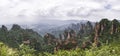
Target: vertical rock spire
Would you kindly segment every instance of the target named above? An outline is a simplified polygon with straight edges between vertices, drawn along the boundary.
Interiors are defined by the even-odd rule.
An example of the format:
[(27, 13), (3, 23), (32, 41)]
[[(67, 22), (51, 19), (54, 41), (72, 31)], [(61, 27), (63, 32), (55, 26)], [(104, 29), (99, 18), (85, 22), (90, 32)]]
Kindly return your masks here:
[(99, 23), (96, 23), (95, 30), (95, 34), (94, 41), (95, 45), (98, 45), (98, 41), (100, 32), (99, 33), (100, 27)]

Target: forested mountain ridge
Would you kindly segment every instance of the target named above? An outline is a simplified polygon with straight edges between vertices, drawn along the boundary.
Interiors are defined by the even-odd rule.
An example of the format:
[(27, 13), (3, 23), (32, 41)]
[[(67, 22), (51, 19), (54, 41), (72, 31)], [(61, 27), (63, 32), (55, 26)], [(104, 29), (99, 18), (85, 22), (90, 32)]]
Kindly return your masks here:
[[(43, 36), (42, 36), (36, 32), (31, 29), (23, 29), (18, 25), (16, 24), (15, 23), (9, 31), (6, 26), (2, 25), (2, 27), (0, 29), (0, 42), (2, 42), (9, 47), (15, 49), (17, 49), (17, 52), (19, 52), (23, 51), (28, 53), (29, 54), (21, 53), (16, 54), (19, 55), (26, 55), (26, 56), (30, 54), (31, 56), (35, 55), (36, 56), (41, 55), (45, 55), (49, 56), (47, 54), (51, 55), (51, 56), (55, 54), (56, 56), (56, 53), (60, 55), (58, 52), (60, 52), (60, 50), (74, 50), (78, 49), (77, 54), (74, 55), (77, 55), (81, 52), (79, 51), (84, 52), (79, 55), (82, 55), (87, 56), (86, 48), (89, 51), (94, 50), (94, 49), (103, 51), (104, 50), (107, 52), (106, 49), (102, 49), (106, 46), (109, 47), (113, 46), (111, 47), (113, 48), (108, 48), (110, 52), (108, 52), (108, 53), (112, 53), (114, 49), (115, 51), (116, 52), (112, 54), (115, 54), (120, 55), (119, 50), (120, 50), (119, 45), (120, 35), (120, 23), (119, 21), (115, 19), (111, 21), (107, 19), (103, 19), (99, 22), (93, 23), (89, 21), (85, 23), (81, 24), (73, 24), (71, 28), (69, 26), (68, 28), (63, 31), (65, 32), (58, 34), (60, 35), (56, 37), (56, 36), (50, 33), (47, 33)], [(90, 53), (92, 54), (90, 55), (98, 55), (96, 54)], [(28, 52), (31, 50), (33, 52)], [(105, 55), (109, 55), (110, 54), (105, 54)], [(98, 53), (100, 52), (94, 51)], [(70, 55), (71, 54), (66, 54), (68, 55)], [(64, 54), (65, 56), (65, 53), (63, 53)], [(102, 55), (105, 53), (101, 54)], [(0, 53), (2, 53), (1, 51)], [(28, 49), (25, 49), (26, 48)], [(82, 50), (79, 50), (80, 49)]]
[(14, 24), (10, 30), (7, 30), (7, 27), (3, 25), (2, 26), (0, 29), (0, 41), (3, 42), (9, 46), (14, 48), (18, 48), (20, 44), (24, 43), (27, 44), (31, 44), (32, 45), (38, 43), (36, 42), (40, 43), (38, 42), (44, 42), (42, 40), (42, 36), (40, 35), (36, 32), (31, 29), (22, 29), (19, 25), (15, 24)]
[[(88, 21), (86, 20), (49, 20), (51, 21), (47, 20), (45, 21), (40, 21), (39, 23), (33, 24), (20, 24), (18, 25), (22, 27), (20, 28), (27, 29), (31, 29), (35, 31), (41, 35), (44, 36), (46, 32), (47, 33), (50, 33), (58, 36), (60, 34), (58, 33), (63, 33), (64, 30), (68, 28), (73, 28), (72, 25), (81, 24), (81, 23), (85, 23)], [(5, 25), (9, 31), (12, 27), (12, 24), (5, 24)], [(1, 24), (0, 26), (2, 26)], [(76, 27), (75, 26), (75, 28), (76, 28)]]

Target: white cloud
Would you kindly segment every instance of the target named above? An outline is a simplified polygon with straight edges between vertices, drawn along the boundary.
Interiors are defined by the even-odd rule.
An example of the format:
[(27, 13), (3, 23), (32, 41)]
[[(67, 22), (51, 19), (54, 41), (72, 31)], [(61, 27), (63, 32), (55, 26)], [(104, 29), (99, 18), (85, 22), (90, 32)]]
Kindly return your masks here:
[(113, 6), (113, 8), (111, 9), (116, 10), (120, 11), (120, 5), (115, 5), (117, 6)]
[(81, 20), (85, 19), (86, 20), (96, 21), (100, 20), (100, 19), (105, 17), (106, 18), (114, 19), (115, 18), (119, 19), (120, 17), (120, 3), (119, 5), (120, 0), (0, 0), (0, 20), (1, 18), (0, 24), (5, 24), (3, 23), (7, 24), (6, 23), (8, 24), (13, 23), (19, 23), (17, 22), (22, 23), (27, 22), (31, 23), (41, 20), (47, 20), (47, 19), (51, 20), (55, 19), (64, 20), (68, 20), (72, 19)]

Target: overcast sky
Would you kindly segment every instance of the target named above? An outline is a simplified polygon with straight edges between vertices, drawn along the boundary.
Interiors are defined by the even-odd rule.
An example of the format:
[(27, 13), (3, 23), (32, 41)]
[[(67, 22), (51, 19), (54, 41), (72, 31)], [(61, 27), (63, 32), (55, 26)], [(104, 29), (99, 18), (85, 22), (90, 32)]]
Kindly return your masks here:
[(0, 0), (0, 24), (4, 24), (19, 23), (32, 23), (37, 22), (41, 20), (83, 20), (98, 21), (102, 18), (109, 18), (111, 20), (115, 18), (118, 19), (120, 19), (120, 0)]

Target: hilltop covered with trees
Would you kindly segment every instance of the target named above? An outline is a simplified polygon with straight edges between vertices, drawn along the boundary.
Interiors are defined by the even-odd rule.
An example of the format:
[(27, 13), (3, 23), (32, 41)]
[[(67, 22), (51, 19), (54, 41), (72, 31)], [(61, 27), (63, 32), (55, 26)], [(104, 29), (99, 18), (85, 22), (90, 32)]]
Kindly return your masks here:
[[(74, 30), (73, 28), (69, 28), (63, 31), (65, 32), (61, 34), (59, 34), (59, 37), (56, 37), (50, 33), (46, 33), (46, 35), (42, 36), (40, 35), (36, 32), (31, 29), (23, 29), (18, 25), (16, 24), (15, 23), (9, 31), (6, 26), (2, 25), (2, 27), (0, 29), (0, 56), (64, 56), (62, 55), (69, 56), (103, 56), (119, 56), (120, 54), (120, 23), (119, 21), (115, 19), (111, 21), (107, 19), (103, 19), (99, 22), (93, 23), (89, 21), (86, 23), (74, 25)], [(78, 29), (77, 32), (75, 28), (78, 28), (79, 26), (79, 31)]]

